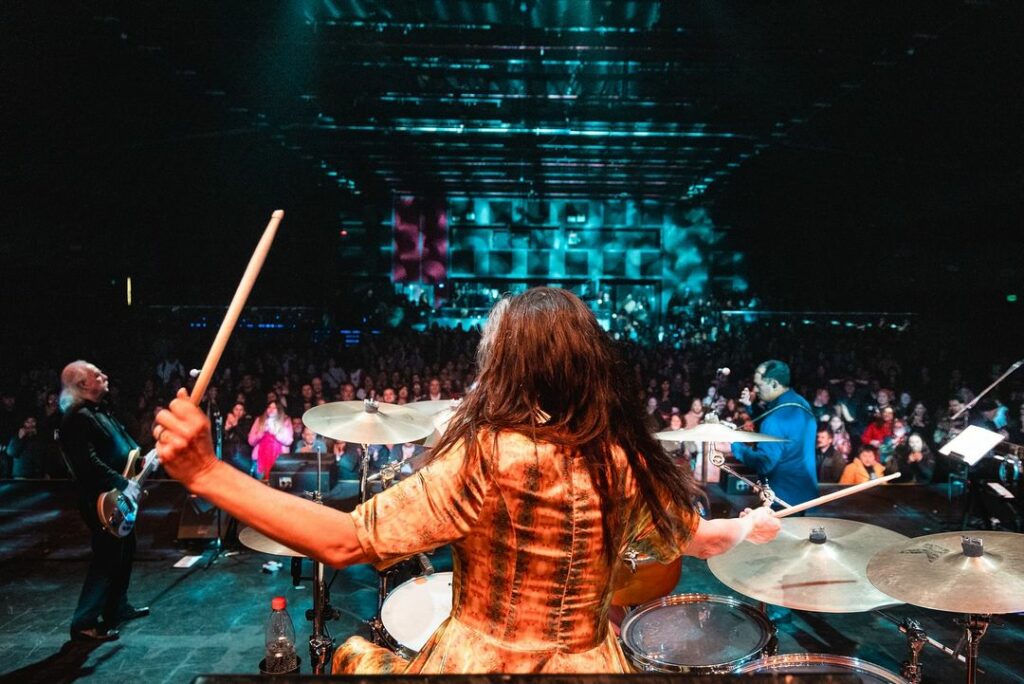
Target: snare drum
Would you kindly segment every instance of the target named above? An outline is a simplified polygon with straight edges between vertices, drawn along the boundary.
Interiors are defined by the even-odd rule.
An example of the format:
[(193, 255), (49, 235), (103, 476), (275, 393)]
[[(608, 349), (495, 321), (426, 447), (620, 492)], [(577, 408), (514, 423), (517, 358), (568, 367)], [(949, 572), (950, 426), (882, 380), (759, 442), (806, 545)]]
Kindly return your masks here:
[(799, 674), (803, 673), (820, 674), (859, 674), (860, 681), (869, 684), (906, 684), (906, 680), (899, 676), (872, 663), (855, 658), (835, 655), (804, 653), (776, 655), (748, 663), (735, 670), (735, 674), (769, 674), (784, 673)]
[(439, 572), (411, 579), (401, 584), (385, 597), (381, 610), (381, 620), (389, 638), (390, 646), (401, 655), (410, 659), (421, 649), (432, 634), (452, 612), (452, 586), (453, 572)]
[(728, 674), (745, 663), (774, 654), (777, 648), (776, 628), (762, 611), (731, 597), (702, 594), (676, 594), (639, 606), (626, 617), (621, 626), (622, 649), (639, 671), (708, 674)]

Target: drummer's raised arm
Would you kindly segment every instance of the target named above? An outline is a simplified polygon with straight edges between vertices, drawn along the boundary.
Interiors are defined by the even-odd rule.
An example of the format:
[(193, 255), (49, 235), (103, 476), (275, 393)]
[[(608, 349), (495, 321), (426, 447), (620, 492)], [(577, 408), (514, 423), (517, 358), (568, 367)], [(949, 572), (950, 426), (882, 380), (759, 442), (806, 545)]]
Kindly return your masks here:
[(189, 401), (186, 392), (182, 390), (168, 408), (157, 414), (154, 434), (161, 463), (170, 474), (181, 482), (191, 491), (267, 536), (307, 556), (334, 567), (341, 567), (372, 560), (364, 551), (357, 537), (353, 520), (349, 514), (272, 488), (246, 475), (215, 457), (210, 432), (210, 424), (205, 414)]

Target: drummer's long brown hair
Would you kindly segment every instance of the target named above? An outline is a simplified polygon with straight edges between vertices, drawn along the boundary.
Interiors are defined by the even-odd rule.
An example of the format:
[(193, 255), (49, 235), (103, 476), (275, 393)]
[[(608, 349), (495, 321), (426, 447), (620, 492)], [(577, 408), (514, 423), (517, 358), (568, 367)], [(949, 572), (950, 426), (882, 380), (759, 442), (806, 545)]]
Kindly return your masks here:
[(622, 447), (657, 530), (669, 539), (669, 524), (659, 493), (685, 508), (693, 507), (704, 495), (688, 472), (679, 469), (647, 429), (636, 386), (608, 335), (602, 330), (590, 309), (576, 296), (564, 290), (539, 287), (498, 303), (487, 321), (477, 354), (478, 382), (455, 413), (434, 451), (439, 455), (461, 441), (470, 450), (477, 450), (479, 430), (520, 432), (533, 439), (579, 450), (585, 458), (601, 503), (607, 553), (614, 554), (612, 530), (617, 526), (617, 510), (624, 502), (615, 500), (619, 475), (613, 459), (613, 447)]

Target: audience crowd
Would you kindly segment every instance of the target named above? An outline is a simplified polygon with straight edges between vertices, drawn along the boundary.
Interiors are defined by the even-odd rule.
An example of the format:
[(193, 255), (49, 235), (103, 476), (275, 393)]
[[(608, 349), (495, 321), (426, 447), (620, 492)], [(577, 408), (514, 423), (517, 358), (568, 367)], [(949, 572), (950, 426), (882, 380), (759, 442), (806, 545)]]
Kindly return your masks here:
[[(1004, 432), (1011, 442), (1021, 443), (1024, 384), (1013, 376), (965, 417), (950, 418), (1004, 370), (998, 363), (974, 377), (913, 325), (842, 326), (781, 320), (728, 321), (710, 309), (684, 325), (660, 325), (651, 339), (619, 341), (638, 388), (637, 402), (645, 406), (652, 432), (694, 426), (710, 414), (741, 427), (754, 428), (750, 408), (740, 402), (742, 388), (751, 387), (754, 366), (769, 357), (790, 363), (794, 389), (809, 400), (819, 422), (817, 440), (819, 481), (853, 483), (899, 469), (904, 481), (925, 483), (943, 477), (949, 466), (936, 450), (970, 422)], [(300, 416), (315, 405), (371, 397), (394, 404), (461, 397), (474, 385), (476, 331), (392, 329), (362, 333), (358, 341), (321, 331), (237, 330), (203, 403), (222, 428), (222, 454), (238, 467), (264, 478), (278, 454), (322, 451), (353, 470), (361, 452), (358, 446), (326, 440), (304, 429)], [(58, 373), (72, 357), (44, 359), (0, 378), (0, 478), (55, 478), (68, 476), (53, 434), (60, 424)], [(183, 357), (195, 364), (206, 354), (197, 332), (177, 328), (156, 338), (139, 334), (137, 357), (111, 360), (81, 352), (111, 375), (111, 401), (118, 416), (143, 448), (151, 448), (153, 416), (182, 387), (194, 383)], [(370, 448), (374, 467), (412, 455), (410, 445), (376, 445)], [(682, 457), (693, 456), (694, 445), (665, 443)]]

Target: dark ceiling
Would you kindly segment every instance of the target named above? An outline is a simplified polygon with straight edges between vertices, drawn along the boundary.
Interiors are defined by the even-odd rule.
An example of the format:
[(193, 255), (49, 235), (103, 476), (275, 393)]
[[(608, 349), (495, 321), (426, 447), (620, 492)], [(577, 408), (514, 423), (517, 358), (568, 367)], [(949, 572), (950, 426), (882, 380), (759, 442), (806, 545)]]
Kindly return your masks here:
[[(231, 274), (269, 210), (281, 205), (293, 211), (287, 220), (304, 225), (289, 270), (328, 246), (338, 212), (387, 207), (393, 193), (637, 198), (706, 206), (754, 261), (754, 287), (772, 287), (809, 305), (857, 308), (861, 294), (923, 297), (942, 284), (983, 283), (985, 291), (1019, 287), (1020, 272), (1006, 242), (1016, 245), (1024, 181), (1021, 159), (1022, 4), (1011, 0), (785, 1), (351, 0), (193, 2), (75, 2), (54, 6), (31, 3), (4, 7), (5, 150), (4, 184), (11, 194), (15, 229), (0, 246), (4, 259), (39, 240), (80, 242), (78, 254), (98, 245), (113, 264), (129, 265), (158, 251), (230, 251), (239, 230), (248, 230), (223, 270)], [(172, 278), (174, 264), (152, 263), (153, 282)]]

